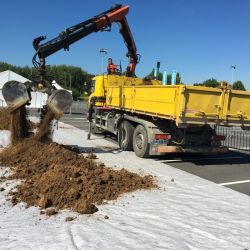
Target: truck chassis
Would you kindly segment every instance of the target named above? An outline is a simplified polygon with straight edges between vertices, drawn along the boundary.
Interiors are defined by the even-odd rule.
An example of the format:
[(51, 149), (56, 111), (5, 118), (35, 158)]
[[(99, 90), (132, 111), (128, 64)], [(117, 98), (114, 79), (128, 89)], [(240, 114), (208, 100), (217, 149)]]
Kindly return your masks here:
[(91, 122), (91, 129), (92, 133), (99, 133), (107, 131), (117, 136), (120, 148), (126, 151), (134, 151), (138, 157), (146, 158), (151, 156), (172, 153), (190, 152), (195, 153), (212, 153), (227, 152), (228, 148), (221, 145), (222, 136), (216, 135), (215, 127), (213, 128), (209, 125), (188, 125), (182, 128), (177, 127), (174, 121), (166, 119), (151, 117), (147, 115), (141, 115), (114, 109), (107, 107), (96, 107), (93, 114), (93, 118)]

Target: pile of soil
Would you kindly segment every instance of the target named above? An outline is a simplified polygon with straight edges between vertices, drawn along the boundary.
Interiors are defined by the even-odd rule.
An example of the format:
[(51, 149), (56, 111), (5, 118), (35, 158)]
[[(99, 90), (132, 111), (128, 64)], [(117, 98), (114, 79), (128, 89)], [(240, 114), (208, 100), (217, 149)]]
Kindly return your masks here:
[(23, 179), (23, 182), (15, 190), (11, 192), (13, 205), (23, 200), (29, 206), (38, 206), (42, 208), (54, 207), (56, 210), (68, 208), (83, 214), (91, 214), (98, 210), (96, 206), (103, 203), (108, 200), (113, 200), (118, 198), (121, 194), (141, 189), (150, 189), (158, 186), (154, 184), (152, 176), (146, 176), (142, 177), (137, 174), (128, 171), (124, 169), (118, 170), (114, 170), (85, 157), (63, 146), (48, 140), (44, 142), (38, 141), (33, 138), (29, 138), (20, 142), (5, 149), (0, 155), (0, 159), (1, 165), (12, 167), (13, 173), (8, 179)]
[[(12, 135), (12, 145), (7, 148), (0, 153), (0, 164), (12, 168), (12, 173), (7, 179), (23, 179), (22, 183), (15, 188), (11, 193), (13, 205), (23, 201), (29, 206), (38, 206), (44, 209), (53, 208), (57, 210), (48, 210), (48, 215), (53, 215), (58, 210), (68, 208), (83, 214), (91, 214), (98, 210), (96, 206), (110, 200), (117, 199), (121, 194), (141, 189), (150, 189), (158, 186), (154, 184), (152, 176), (146, 176), (142, 177), (137, 174), (128, 171), (124, 169), (120, 170), (114, 170), (94, 161), (96, 157), (94, 154), (85, 157), (75, 150), (53, 142), (49, 138), (52, 132), (52, 122), (55, 117), (53, 113), (50, 109), (46, 110), (42, 118), (38, 127), (38, 132), (34, 135), (27, 137), (27, 133), (29, 128), (25, 106), (13, 112), (9, 113), (5, 110), (5, 118), (0, 120), (0, 125), (9, 127)], [(5, 123), (9, 116), (9, 124)]]

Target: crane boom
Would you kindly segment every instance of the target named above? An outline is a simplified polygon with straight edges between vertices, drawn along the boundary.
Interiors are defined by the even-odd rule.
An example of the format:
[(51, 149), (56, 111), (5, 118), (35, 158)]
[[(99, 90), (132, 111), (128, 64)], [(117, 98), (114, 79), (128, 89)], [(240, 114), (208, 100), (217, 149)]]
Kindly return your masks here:
[(31, 82), (23, 83), (10, 81), (6, 83), (3, 89), (3, 95), (7, 103), (15, 110), (29, 103), (31, 99), (30, 91), (40, 91), (50, 95), (46, 104), (56, 117), (59, 117), (69, 108), (73, 101), (71, 94), (65, 90), (55, 90), (51, 83), (45, 79), (46, 66), (46, 58), (51, 55), (62, 49), (69, 50), (69, 46), (81, 39), (94, 32), (103, 31), (110, 31), (113, 23), (118, 23), (120, 27), (120, 32), (126, 45), (128, 50), (127, 55), (129, 58), (129, 64), (127, 68), (127, 76), (131, 77), (135, 76), (135, 69), (136, 65), (139, 61), (139, 55), (137, 55), (137, 51), (135, 43), (126, 18), (129, 11), (129, 6), (115, 5), (115, 6), (87, 20), (68, 28), (62, 32), (56, 37), (46, 42), (40, 43), (47, 38), (44, 36), (39, 36), (33, 40), (33, 46), (36, 52), (32, 61), (35, 67), (38, 71), (38, 78)]
[[(128, 50), (127, 57), (129, 57), (130, 61), (127, 72), (128, 76), (135, 76), (135, 67), (139, 60), (135, 43), (130, 29), (127, 21), (126, 16), (129, 11), (129, 6), (116, 5), (108, 10), (103, 12), (98, 15), (83, 22), (77, 24), (69, 28), (62, 32), (56, 37), (42, 44), (39, 44), (47, 37), (42, 36), (35, 38), (33, 42), (33, 46), (36, 52), (33, 58), (33, 64), (38, 70), (42, 77), (45, 73), (45, 58), (53, 54), (62, 49), (68, 51), (70, 45), (85, 37), (94, 32), (103, 31), (110, 31), (111, 25), (115, 22), (120, 25), (120, 32), (126, 45)], [(39, 59), (39, 63), (36, 59), (37, 55)]]

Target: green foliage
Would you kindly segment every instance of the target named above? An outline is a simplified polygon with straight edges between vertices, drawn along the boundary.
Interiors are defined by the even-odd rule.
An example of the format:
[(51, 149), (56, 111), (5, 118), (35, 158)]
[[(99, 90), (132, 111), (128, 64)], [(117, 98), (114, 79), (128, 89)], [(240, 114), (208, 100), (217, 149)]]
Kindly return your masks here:
[(78, 100), (76, 99), (78, 98), (80, 94), (78, 89), (76, 88), (72, 88), (72, 95), (74, 100)]
[(181, 82), (181, 77), (179, 72), (177, 72), (176, 77), (176, 85), (184, 84), (182, 83)]
[(7, 70), (11, 70), (16, 73), (22, 75), (24, 77), (29, 78), (31, 76), (31, 72), (32, 70), (28, 66), (22, 67), (15, 66), (4, 62), (0, 62), (0, 72)]
[[(209, 79), (201, 83), (195, 83), (194, 86), (203, 86), (216, 88), (220, 87), (220, 81), (219, 83), (216, 79), (212, 78), (210, 79)], [(241, 90), (246, 91), (244, 84), (240, 81), (237, 81), (233, 83), (232, 88), (233, 89), (237, 90)]]
[(237, 90), (247, 91), (246, 90), (244, 85), (241, 81), (237, 81), (233, 83), (232, 88), (232, 89)]
[(201, 83), (195, 83), (192, 85), (197, 86), (203, 86), (203, 84)]
[[(46, 68), (46, 79), (51, 82), (54, 80), (60, 85), (64, 88), (71, 90), (72, 90), (74, 100), (76, 100), (81, 96), (84, 91), (86, 91), (84, 88), (84, 83), (86, 82), (90, 82), (93, 75), (90, 74), (79, 67), (63, 65), (52, 65), (54, 66), (47, 65)], [(0, 62), (0, 71), (11, 70), (16, 73), (21, 75), (26, 78), (33, 80), (36, 78), (37, 72), (35, 68), (26, 66), (24, 67), (18, 67), (4, 62)]]
[(220, 84), (216, 79), (212, 78), (210, 79), (209, 79), (203, 82), (202, 85), (207, 87), (211, 87), (215, 88), (220, 86)]
[(192, 84), (195, 86), (200, 86), (211, 87), (215, 88), (220, 87), (220, 81), (219, 83), (216, 79), (212, 78), (210, 79), (204, 81), (204, 82), (200, 83), (196, 83)]

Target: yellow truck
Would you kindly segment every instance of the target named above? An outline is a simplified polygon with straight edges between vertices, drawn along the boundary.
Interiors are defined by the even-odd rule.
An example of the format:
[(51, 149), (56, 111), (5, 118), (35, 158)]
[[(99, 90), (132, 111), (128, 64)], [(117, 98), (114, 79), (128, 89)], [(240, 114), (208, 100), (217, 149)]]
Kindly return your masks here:
[(89, 114), (92, 132), (109, 132), (118, 136), (118, 140), (120, 147), (124, 150), (133, 150), (138, 157), (148, 157), (154, 155), (159, 155), (172, 152), (225, 152), (229, 149), (221, 145), (221, 141), (225, 140), (225, 136), (216, 134), (215, 126), (219, 125), (230, 126), (238, 126), (246, 129), (250, 127), (250, 92), (244, 91), (233, 90), (226, 84), (222, 84), (220, 88), (212, 88), (199, 86), (177, 85), (163, 85), (159, 80), (147, 80), (119, 75), (101, 75), (93, 78), (92, 85), (93, 91), (89, 99)]

